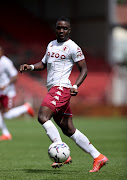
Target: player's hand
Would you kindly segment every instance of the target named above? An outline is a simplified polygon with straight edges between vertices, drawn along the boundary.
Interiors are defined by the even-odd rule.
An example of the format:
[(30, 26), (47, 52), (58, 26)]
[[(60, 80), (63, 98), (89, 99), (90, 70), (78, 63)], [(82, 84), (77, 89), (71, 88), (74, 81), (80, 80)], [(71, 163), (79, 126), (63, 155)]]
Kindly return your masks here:
[(0, 86), (0, 90), (4, 90), (7, 86), (2, 86), (1, 88)]
[(70, 92), (71, 96), (76, 96), (78, 94), (78, 90), (74, 88), (70, 88)]
[(31, 70), (31, 66), (27, 64), (22, 64), (24, 65), (20, 65), (20, 70), (18, 70), (22, 73), (25, 71), (30, 71)]

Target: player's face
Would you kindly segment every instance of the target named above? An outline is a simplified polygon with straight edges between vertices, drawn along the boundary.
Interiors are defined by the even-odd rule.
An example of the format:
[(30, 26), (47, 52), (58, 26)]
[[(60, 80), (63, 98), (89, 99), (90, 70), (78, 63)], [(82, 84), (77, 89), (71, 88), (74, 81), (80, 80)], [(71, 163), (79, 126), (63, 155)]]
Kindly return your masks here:
[(56, 24), (56, 33), (57, 41), (59, 42), (63, 42), (69, 39), (69, 35), (71, 30), (70, 25), (68, 22), (64, 21), (58, 21)]

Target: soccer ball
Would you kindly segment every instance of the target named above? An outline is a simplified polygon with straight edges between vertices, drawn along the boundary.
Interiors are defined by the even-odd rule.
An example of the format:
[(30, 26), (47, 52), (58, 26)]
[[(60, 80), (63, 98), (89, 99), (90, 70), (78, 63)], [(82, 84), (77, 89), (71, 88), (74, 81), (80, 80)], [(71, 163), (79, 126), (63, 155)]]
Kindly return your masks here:
[(67, 144), (63, 142), (55, 142), (51, 144), (48, 149), (48, 154), (49, 156), (52, 161), (57, 163), (61, 163), (67, 160), (70, 154), (70, 150)]

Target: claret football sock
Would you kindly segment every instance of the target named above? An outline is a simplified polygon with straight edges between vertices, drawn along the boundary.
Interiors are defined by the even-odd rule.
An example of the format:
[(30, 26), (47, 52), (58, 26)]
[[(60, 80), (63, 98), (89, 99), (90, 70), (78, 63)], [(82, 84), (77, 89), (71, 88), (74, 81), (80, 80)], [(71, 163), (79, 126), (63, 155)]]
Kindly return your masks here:
[(52, 142), (56, 142), (57, 141), (62, 142), (60, 135), (58, 130), (51, 120), (46, 121), (43, 125), (42, 125), (46, 132), (48, 136)]
[(81, 149), (87, 153), (89, 153), (94, 159), (98, 157), (100, 154), (100, 152), (92, 145), (87, 137), (77, 129), (76, 129), (75, 133), (70, 137), (74, 142), (75, 140), (75, 142)]

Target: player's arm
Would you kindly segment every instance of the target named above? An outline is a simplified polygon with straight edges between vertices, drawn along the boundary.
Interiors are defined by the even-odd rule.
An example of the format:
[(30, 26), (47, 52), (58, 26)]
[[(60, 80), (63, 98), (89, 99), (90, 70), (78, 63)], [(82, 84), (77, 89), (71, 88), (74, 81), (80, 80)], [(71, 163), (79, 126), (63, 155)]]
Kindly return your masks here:
[(80, 72), (80, 73), (75, 83), (76, 86), (77, 84), (78, 88), (82, 83), (86, 77), (87, 75), (87, 69), (85, 60), (81, 60), (83, 61), (78, 61), (76, 64)]
[(46, 67), (46, 65), (41, 61), (35, 64), (31, 65), (26, 64), (20, 65), (20, 71), (21, 73), (25, 71), (40, 71), (45, 69)]
[(12, 84), (16, 82), (18, 78), (18, 75), (11, 77), (10, 82), (9, 81), (8, 85)]
[(76, 96), (78, 92), (77, 88), (80, 86), (86, 77), (87, 75), (87, 69), (85, 60), (80, 60), (82, 61), (78, 61), (76, 64), (80, 72), (79, 75), (76, 80), (75, 85), (74, 83), (73, 88), (70, 89), (70, 93), (72, 96)]
[(7, 82), (9, 83), (5, 85), (1, 87), (0, 86), (0, 90), (4, 90), (5, 88), (11, 84), (15, 83), (17, 80), (18, 76), (17, 75), (12, 77), (11, 77), (9, 82)]

